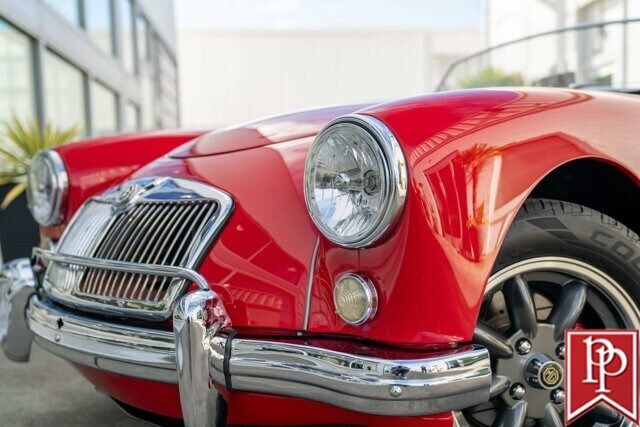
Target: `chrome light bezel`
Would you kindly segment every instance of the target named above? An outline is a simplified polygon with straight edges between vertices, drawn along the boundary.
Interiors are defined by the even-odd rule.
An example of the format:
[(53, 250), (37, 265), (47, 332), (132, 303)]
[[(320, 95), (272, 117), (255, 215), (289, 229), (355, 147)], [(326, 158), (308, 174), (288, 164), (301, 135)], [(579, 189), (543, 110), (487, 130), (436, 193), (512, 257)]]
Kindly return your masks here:
[[(41, 158), (47, 163), (52, 175), (52, 191), (53, 207), (48, 217), (44, 219), (38, 219), (33, 213), (33, 202), (31, 194), (31, 189), (27, 188), (27, 202), (31, 213), (36, 222), (43, 226), (53, 226), (58, 225), (63, 221), (66, 211), (66, 205), (69, 188), (69, 178), (62, 158), (58, 152), (54, 150), (48, 149), (39, 152), (33, 157), (32, 162), (37, 158)], [(30, 181), (31, 170), (29, 170), (29, 175), (27, 180)]]
[[(315, 139), (309, 150), (305, 164), (304, 179), (304, 193), (307, 209), (312, 220), (325, 237), (336, 244), (350, 248), (360, 248), (370, 246), (387, 236), (399, 220), (405, 203), (407, 191), (407, 172), (406, 161), (400, 145), (392, 131), (382, 122), (377, 118), (362, 114), (352, 114), (335, 119), (325, 126)], [(357, 239), (344, 239), (336, 238), (328, 228), (314, 208), (314, 197), (310, 188), (313, 178), (311, 171), (313, 164), (313, 153), (325, 133), (336, 126), (344, 126), (356, 126), (370, 135), (377, 144), (382, 153), (382, 157), (385, 167), (384, 174), (387, 184), (386, 204), (384, 208), (384, 214), (379, 218), (374, 226), (370, 228), (366, 234)]]
[[(366, 277), (356, 273), (351, 272), (341, 275), (335, 282), (333, 290), (333, 299), (335, 310), (339, 317), (346, 323), (355, 326), (359, 326), (372, 320), (376, 315), (378, 308), (378, 296), (376, 288), (372, 281)], [(340, 283), (347, 279), (352, 279), (362, 286), (368, 303), (368, 307), (361, 317), (355, 321), (347, 319), (342, 315), (338, 309), (337, 294), (337, 290)]]

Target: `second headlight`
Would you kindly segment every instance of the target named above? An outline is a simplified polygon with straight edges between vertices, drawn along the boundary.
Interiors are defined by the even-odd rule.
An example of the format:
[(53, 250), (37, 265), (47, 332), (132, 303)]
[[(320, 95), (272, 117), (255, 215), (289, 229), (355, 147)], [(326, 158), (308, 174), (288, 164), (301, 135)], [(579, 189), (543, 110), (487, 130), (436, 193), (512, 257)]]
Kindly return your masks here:
[(398, 218), (405, 201), (407, 185), (407, 174), (405, 160), (399, 145), (391, 131), (380, 121), (370, 116), (352, 115), (338, 119), (327, 126), (318, 136), (309, 151), (305, 171), (305, 196), (310, 215), (314, 222), (328, 239), (346, 247), (362, 247), (370, 245), (377, 241), (391, 228)]
[(58, 225), (64, 217), (64, 212), (68, 188), (68, 176), (62, 160), (59, 154), (54, 150), (44, 150), (37, 153), (31, 161), (28, 179), (27, 197), (30, 210), (35, 220), (42, 226), (49, 226)]

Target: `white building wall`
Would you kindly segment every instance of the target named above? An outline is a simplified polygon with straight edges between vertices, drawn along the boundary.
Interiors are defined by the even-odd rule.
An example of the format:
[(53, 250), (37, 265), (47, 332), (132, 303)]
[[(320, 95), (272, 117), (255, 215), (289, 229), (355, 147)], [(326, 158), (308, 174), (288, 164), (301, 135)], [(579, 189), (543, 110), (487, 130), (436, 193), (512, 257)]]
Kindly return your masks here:
[(640, 0), (486, 0), (487, 36), (487, 45), (494, 45), (529, 35), (564, 27), (573, 26), (583, 22), (623, 19), (627, 17), (640, 17)]
[(317, 106), (412, 96), (432, 91), (451, 60), (482, 48), (482, 30), (386, 31), (261, 31), (181, 31), (178, 35), (178, 57), (180, 66), (181, 122), (183, 127), (218, 127), (280, 112)]
[[(603, 76), (611, 76), (612, 85), (640, 85), (640, 54), (635, 43), (640, 33), (640, 23), (627, 25), (626, 34), (622, 25), (610, 25), (603, 31), (596, 29), (551, 36), (509, 48), (500, 49), (490, 53), (493, 66), (508, 72), (521, 72), (528, 76), (541, 76), (572, 71), (576, 73), (576, 82), (596, 82)], [(612, 21), (627, 18), (640, 18), (640, 0), (486, 0), (486, 28), (487, 44), (492, 46), (526, 36), (565, 27), (591, 22)], [(627, 53), (626, 64), (623, 60), (625, 49)]]

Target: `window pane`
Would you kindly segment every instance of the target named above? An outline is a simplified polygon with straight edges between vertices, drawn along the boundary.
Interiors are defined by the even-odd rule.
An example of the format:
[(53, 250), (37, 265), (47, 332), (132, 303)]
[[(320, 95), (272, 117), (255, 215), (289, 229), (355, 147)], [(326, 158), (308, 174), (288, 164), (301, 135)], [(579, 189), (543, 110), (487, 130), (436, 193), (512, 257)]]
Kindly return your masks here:
[(84, 4), (85, 8), (85, 12), (86, 30), (93, 41), (106, 52), (110, 54), (114, 53), (112, 34), (112, 16), (110, 4), (110, 0), (85, 0)]
[(44, 0), (61, 15), (73, 24), (80, 27), (79, 3), (79, 0)]
[(44, 89), (45, 107), (47, 118), (47, 122), (55, 126), (64, 127), (68, 127), (77, 125), (81, 127), (84, 134), (86, 128), (85, 119), (84, 93), (82, 72), (52, 52), (46, 51), (44, 59)]
[(12, 114), (23, 119), (32, 119), (35, 115), (35, 106), (32, 51), (30, 39), (0, 19), (0, 122), (10, 119)]
[(159, 101), (158, 101), (161, 124), (161, 128), (168, 128), (177, 127), (177, 118), (178, 114), (177, 107), (177, 95), (176, 91), (177, 83), (176, 66), (165, 47), (161, 43), (156, 42), (158, 57), (158, 71)]
[(112, 134), (117, 132), (117, 98), (114, 92), (97, 82), (91, 81), (91, 106), (92, 128), (94, 135)]
[(135, 70), (135, 56), (134, 45), (133, 22), (133, 5), (131, 0), (120, 0), (120, 20), (122, 31), (122, 50), (121, 54), (125, 68), (133, 73)]
[(134, 104), (128, 103), (125, 106), (125, 125), (123, 131), (130, 132), (134, 131), (139, 130), (139, 112), (137, 107)]
[(138, 51), (139, 63), (147, 63), (150, 56), (149, 45), (148, 27), (146, 19), (142, 15), (138, 14), (136, 18), (136, 23), (137, 41)]
[(155, 121), (155, 101), (153, 80), (147, 76), (142, 78), (142, 128), (145, 130), (154, 129), (157, 127)]

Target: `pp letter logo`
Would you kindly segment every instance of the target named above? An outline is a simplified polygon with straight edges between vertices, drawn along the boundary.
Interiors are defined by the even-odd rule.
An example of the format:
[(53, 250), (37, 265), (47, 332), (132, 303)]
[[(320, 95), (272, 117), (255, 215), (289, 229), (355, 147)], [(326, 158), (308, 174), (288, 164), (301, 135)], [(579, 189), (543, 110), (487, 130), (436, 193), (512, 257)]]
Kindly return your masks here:
[(566, 352), (566, 393), (565, 424), (568, 424), (587, 412), (599, 403), (604, 403), (636, 423), (640, 423), (639, 407), (638, 378), (639, 369), (638, 350), (640, 331), (635, 330), (566, 330), (565, 334)]

